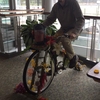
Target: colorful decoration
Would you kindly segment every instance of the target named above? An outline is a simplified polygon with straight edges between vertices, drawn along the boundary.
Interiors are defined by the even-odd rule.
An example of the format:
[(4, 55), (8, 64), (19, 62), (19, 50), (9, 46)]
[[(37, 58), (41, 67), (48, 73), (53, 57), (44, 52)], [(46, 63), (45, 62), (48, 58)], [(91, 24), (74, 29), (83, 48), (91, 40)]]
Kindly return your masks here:
[(47, 43), (45, 44), (50, 45), (52, 45), (55, 41), (53, 37), (51, 36), (46, 36)]
[(32, 50), (32, 52), (35, 52), (35, 50)]
[(62, 53), (66, 54), (66, 53), (65, 49), (62, 49)]
[(43, 66), (44, 70), (46, 73), (49, 72), (49, 67), (48, 69), (49, 64), (43, 63), (40, 65)]
[[(19, 83), (14, 89), (15, 93), (20, 93), (24, 94), (26, 91), (24, 87), (23, 83)], [(48, 99), (38, 95), (37, 98), (37, 100), (48, 100)], [(36, 89), (34, 85), (32, 87), (32, 91), (36, 91)]]
[(30, 86), (31, 84), (31, 80), (28, 80), (27, 84), (28, 83)]
[(42, 63), (41, 66), (44, 66), (42, 67), (47, 68), (48, 66), (48, 64), (44, 63)]
[(31, 66), (34, 67), (36, 66), (35, 60), (33, 58), (31, 61)]
[(26, 62), (28, 59), (30, 58), (26, 58)]
[(86, 65), (83, 65), (79, 62), (78, 61), (75, 67), (75, 70), (80, 71), (82, 71), (83, 67), (86, 67)]
[(33, 68), (29, 68), (27, 71), (28, 76), (32, 76), (33, 72), (34, 72)]
[(22, 94), (26, 92), (26, 88), (25, 90), (23, 83), (19, 83), (14, 89), (15, 93), (22, 93)]
[(33, 85), (31, 90), (34, 91), (36, 91), (36, 89), (35, 85)]
[(42, 73), (40, 80), (40, 84), (38, 88), (39, 88), (39, 93), (40, 91), (43, 87), (44, 87), (45, 83), (47, 80), (47, 78), (46, 73)]
[(46, 73), (49, 72), (50, 69), (46, 68), (45, 71)]
[(54, 46), (53, 52), (54, 51), (56, 51), (56, 54), (59, 55), (62, 50), (61, 45), (63, 44), (61, 42), (57, 43), (55, 41)]
[(67, 59), (66, 57), (65, 62), (64, 64), (65, 68), (69, 65), (69, 61), (70, 62), (68, 58)]
[(36, 100), (49, 100), (43, 97), (40, 97)]

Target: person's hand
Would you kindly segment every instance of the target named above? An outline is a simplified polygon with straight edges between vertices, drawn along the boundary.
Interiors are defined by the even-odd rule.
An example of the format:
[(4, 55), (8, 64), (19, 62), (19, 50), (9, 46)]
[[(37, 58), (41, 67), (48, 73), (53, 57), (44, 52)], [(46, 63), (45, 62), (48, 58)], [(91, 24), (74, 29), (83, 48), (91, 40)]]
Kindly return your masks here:
[(53, 35), (53, 38), (56, 39), (60, 36), (62, 36), (62, 34), (58, 33), (57, 33)]
[(69, 34), (70, 38), (70, 39), (74, 39), (78, 36), (76, 34), (72, 33)]

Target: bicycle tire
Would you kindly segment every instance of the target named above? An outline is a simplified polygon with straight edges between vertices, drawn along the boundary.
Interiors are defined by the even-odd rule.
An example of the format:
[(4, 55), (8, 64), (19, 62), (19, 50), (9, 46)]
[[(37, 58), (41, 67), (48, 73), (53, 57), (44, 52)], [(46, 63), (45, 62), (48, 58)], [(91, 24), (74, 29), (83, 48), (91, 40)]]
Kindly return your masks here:
[[(38, 58), (39, 57), (39, 53), (40, 52), (36, 51), (31, 54), (26, 62), (23, 72), (23, 83), (26, 90), (28, 92), (31, 94), (35, 95), (43, 92), (49, 87), (54, 77), (55, 71), (54, 61), (53, 61), (49, 52), (46, 52), (45, 57), (43, 57), (43, 63), (44, 61), (47, 65), (48, 62), (47, 68), (44, 68), (42, 65), (42, 67), (39, 65), (37, 65), (41, 63), (41, 58), (42, 57)], [(41, 83), (41, 79), (43, 82), (43, 77), (41, 77), (45, 72), (46, 77), (44, 86), (40, 89), (39, 88)], [(32, 63), (30, 62), (34, 59), (37, 64), (34, 65), (36, 66), (32, 65)], [(45, 71), (45, 70), (50, 70), (46, 72)], [(48, 73), (50, 74), (52, 75), (48, 75)], [(30, 74), (29, 71), (29, 69), (30, 70)], [(49, 59), (48, 61), (46, 60)], [(33, 69), (33, 72), (31, 72), (32, 71)], [(50, 73), (48, 72), (51, 71)], [(40, 73), (40, 77), (39, 75)]]

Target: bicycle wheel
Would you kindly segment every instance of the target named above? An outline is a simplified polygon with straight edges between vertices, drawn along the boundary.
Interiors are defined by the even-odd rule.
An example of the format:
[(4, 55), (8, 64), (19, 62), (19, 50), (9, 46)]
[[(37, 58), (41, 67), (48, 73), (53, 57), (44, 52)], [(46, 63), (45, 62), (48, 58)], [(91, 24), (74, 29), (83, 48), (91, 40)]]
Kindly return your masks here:
[(40, 93), (41, 93), (47, 89), (51, 83), (54, 77), (55, 69), (54, 63), (51, 57), (49, 52), (45, 52), (45, 56), (43, 57), (41, 57), (39, 52), (38, 51), (34, 51), (36, 52), (32, 53), (26, 62), (23, 72), (23, 82), (24, 86), (27, 91), (28, 92), (34, 95)]

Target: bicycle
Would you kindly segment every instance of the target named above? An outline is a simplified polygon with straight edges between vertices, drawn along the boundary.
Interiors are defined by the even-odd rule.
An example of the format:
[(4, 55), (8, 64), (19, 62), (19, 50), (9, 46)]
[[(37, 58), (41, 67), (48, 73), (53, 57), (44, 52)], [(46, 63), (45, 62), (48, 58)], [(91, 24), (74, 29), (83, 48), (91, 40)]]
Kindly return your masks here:
[[(61, 54), (57, 55), (54, 48), (54, 43), (56, 43), (52, 37), (50, 36), (48, 40), (45, 41), (47, 41), (46, 44), (45, 44), (41, 46), (33, 45), (34, 46), (30, 49), (33, 50), (34, 50), (32, 54), (29, 57), (26, 62), (23, 73), (23, 82), (24, 86), (28, 93), (29, 92), (31, 94), (35, 95), (43, 92), (49, 87), (54, 77), (58, 72), (61, 73), (61, 70), (65, 70), (68, 66), (69, 65), (69, 61), (66, 56), (66, 52), (65, 52), (63, 47), (62, 46), (63, 45), (58, 45), (61, 46), (61, 48), (60, 53)], [(61, 57), (62, 59), (61, 61), (61, 58), (58, 62), (58, 57)], [(69, 35), (65, 36), (68, 37), (68, 36)], [(50, 43), (51, 41), (51, 45)], [(66, 68), (65, 66), (66, 64)]]

